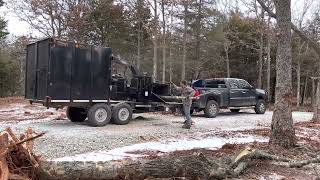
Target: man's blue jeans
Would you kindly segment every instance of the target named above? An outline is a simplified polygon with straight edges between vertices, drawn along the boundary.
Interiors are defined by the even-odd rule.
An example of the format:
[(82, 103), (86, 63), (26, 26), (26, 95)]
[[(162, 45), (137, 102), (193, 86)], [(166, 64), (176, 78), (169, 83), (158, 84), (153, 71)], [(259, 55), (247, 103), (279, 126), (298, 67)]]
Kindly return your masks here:
[(186, 124), (189, 126), (191, 126), (191, 117), (190, 112), (191, 106), (185, 105), (182, 107), (184, 108), (184, 112), (186, 120)]

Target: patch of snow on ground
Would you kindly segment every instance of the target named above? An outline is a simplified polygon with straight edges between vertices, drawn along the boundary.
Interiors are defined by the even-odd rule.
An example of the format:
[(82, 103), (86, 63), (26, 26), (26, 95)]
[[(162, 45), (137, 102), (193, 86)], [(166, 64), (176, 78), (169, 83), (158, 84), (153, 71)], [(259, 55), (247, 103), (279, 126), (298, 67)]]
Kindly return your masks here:
[(200, 149), (202, 148), (214, 150), (220, 148), (224, 145), (228, 143), (233, 144), (240, 144), (254, 142), (254, 141), (261, 142), (267, 142), (268, 138), (264, 137), (252, 136), (245, 136), (241, 137), (233, 138), (229, 138), (212, 137), (200, 140), (175, 140), (155, 142), (150, 142), (132, 145), (114, 149), (109, 151), (103, 151), (93, 152), (71, 156), (54, 159), (51, 160), (56, 162), (67, 161), (106, 161), (119, 160), (127, 158), (135, 158), (147, 156), (147, 155), (132, 153), (139, 151), (151, 151), (158, 152), (158, 155), (161, 155), (161, 153), (167, 153), (177, 151), (196, 149)]

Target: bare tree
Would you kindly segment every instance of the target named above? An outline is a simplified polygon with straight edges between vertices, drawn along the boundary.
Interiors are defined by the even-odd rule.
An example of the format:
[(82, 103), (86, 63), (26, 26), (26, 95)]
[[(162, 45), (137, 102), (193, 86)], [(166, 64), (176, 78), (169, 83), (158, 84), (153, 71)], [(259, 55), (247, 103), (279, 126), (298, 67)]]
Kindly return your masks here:
[(157, 67), (158, 67), (157, 63), (158, 63), (157, 59), (158, 53), (157, 55), (158, 45), (158, 17), (157, 0), (154, 0), (154, 8), (153, 6), (154, 14), (154, 23), (153, 40), (153, 50), (154, 48), (153, 53), (153, 77), (156, 81), (157, 79)]
[(162, 82), (165, 82), (166, 76), (166, 24), (165, 7), (165, 0), (162, 0), (161, 3), (162, 16), (163, 24), (162, 31), (163, 29), (162, 38), (162, 56), (163, 60), (162, 69)]
[(182, 67), (182, 73), (181, 78), (183, 81), (186, 77), (186, 65), (187, 49), (187, 34), (188, 18), (188, 12), (189, 4), (189, 0), (184, 0), (183, 4), (184, 6), (184, 23), (183, 40), (183, 50)]
[(297, 61), (297, 70), (296, 68), (297, 76), (297, 95), (296, 93), (297, 102), (296, 106), (299, 107), (300, 105), (300, 98), (301, 100), (300, 96), (301, 82), (301, 67), (302, 59), (301, 61), (302, 57), (301, 59), (302, 54), (302, 50), (305, 44), (305, 42), (302, 42), (302, 44), (300, 39), (299, 41), (299, 47)]
[[(197, 8), (196, 25), (195, 32), (196, 30), (195, 37), (196, 42), (195, 51), (195, 58), (196, 62), (200, 62), (201, 60), (201, 50), (200, 52), (201, 44), (201, 36), (202, 18), (203, 17), (202, 12), (203, 4), (202, 0), (199, 0), (198, 4), (197, 2)], [(197, 66), (195, 68), (195, 74), (194, 78), (196, 79), (200, 78), (201, 68), (202, 67), (198, 65), (201, 63), (197, 63)]]
[(172, 44), (172, 32), (173, 24), (174, 12), (174, 8), (176, 4), (176, 2), (174, 1), (170, 1), (170, 6), (169, 4), (170, 8), (169, 13), (170, 22), (167, 24), (169, 24), (167, 29), (168, 39), (169, 58), (169, 82), (172, 82), (173, 79), (172, 74), (173, 73), (172, 70), (173, 56), (172, 47), (173, 49)]
[(67, 5), (64, 1), (54, 0), (14, 0), (9, 2), (9, 6), (12, 8), (15, 13), (21, 20), (26, 22), (32, 27), (38, 31), (45, 36), (50, 37), (60, 37), (66, 34), (67, 29), (66, 26), (66, 22), (64, 16), (67, 9), (66, 5)]
[(259, 51), (258, 69), (259, 70), (258, 73), (257, 87), (260, 89), (262, 88), (262, 84), (263, 68), (263, 61), (264, 43), (264, 30), (265, 32), (264, 23), (264, 12), (262, 9), (259, 15), (259, 9), (257, 5), (256, 0), (254, 4), (254, 8), (255, 10), (256, 16), (259, 20), (260, 27), (259, 36), (258, 46), (259, 48), (258, 53)]
[(224, 46), (225, 58), (227, 70), (227, 78), (230, 78), (231, 75), (229, 74), (231, 73), (230, 70), (230, 61), (229, 56), (230, 42), (226, 37), (225, 39)]
[(142, 42), (141, 44), (143, 38), (142, 37), (143, 33), (142, 16), (142, 1), (144, 0), (137, 0), (137, 7), (138, 29), (138, 36), (137, 53), (137, 62), (136, 62), (138, 69), (140, 69), (141, 59), (141, 46)]
[[(311, 47), (317, 54), (320, 59), (320, 46), (314, 41), (310, 38), (304, 33), (294, 24), (290, 21), (290, 26), (293, 31), (303, 40), (307, 43), (309, 47)], [(272, 10), (271, 10), (267, 7), (263, 1), (264, 0), (257, 0), (264, 10), (267, 11), (270, 17), (277, 18), (277, 14), (273, 13)], [(320, 98), (316, 98), (316, 101), (318, 102), (315, 103), (317, 107), (315, 109), (314, 115), (313, 119), (316, 120), (320, 121), (320, 119), (317, 117), (320, 117)], [(318, 90), (316, 91), (320, 93), (320, 90)], [(320, 86), (316, 86), (319, 87), (320, 89)], [(319, 110), (319, 111), (317, 110), (318, 108)], [(319, 65), (320, 67), (320, 62)]]
[(312, 120), (315, 121), (320, 121), (320, 78), (318, 77), (317, 76), (314, 80), (316, 81), (316, 89), (314, 107), (314, 112)]
[[(300, 105), (301, 95), (300, 96), (301, 88), (301, 68), (302, 60), (301, 56), (302, 50), (305, 44), (305, 41), (301, 40), (303, 39), (300, 39), (298, 45), (299, 47), (297, 61), (297, 67), (296, 71), (297, 75), (297, 92), (296, 96), (297, 100), (297, 107), (301, 106)], [(303, 6), (301, 16), (298, 21), (298, 25), (299, 29), (302, 29), (302, 24), (305, 16), (312, 3), (313, 2), (309, 0), (305, 0)]]
[(266, 40), (267, 39), (266, 45), (267, 61), (267, 87), (268, 101), (272, 100), (271, 99), (271, 33), (270, 26), (271, 22), (270, 21), (270, 17), (268, 20), (267, 36)]

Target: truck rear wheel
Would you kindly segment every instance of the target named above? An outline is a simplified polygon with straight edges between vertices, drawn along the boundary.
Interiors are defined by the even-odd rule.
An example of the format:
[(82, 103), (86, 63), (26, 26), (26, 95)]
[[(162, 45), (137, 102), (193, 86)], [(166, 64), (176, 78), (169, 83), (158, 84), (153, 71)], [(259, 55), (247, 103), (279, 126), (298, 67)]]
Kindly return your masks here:
[(109, 106), (107, 104), (99, 103), (100, 104), (96, 104), (91, 107), (88, 112), (88, 121), (91, 126), (93, 126), (98, 127), (107, 125), (110, 121), (111, 117), (111, 110)]
[(115, 124), (120, 125), (124, 125), (129, 123), (132, 118), (133, 111), (130, 105), (126, 103), (118, 103), (120, 104), (116, 104), (114, 108), (112, 110), (112, 122)]
[(266, 102), (264, 100), (260, 99), (261, 100), (258, 100), (254, 110), (255, 110), (256, 114), (264, 114), (266, 111)]
[(207, 103), (207, 104), (204, 110), (205, 116), (208, 118), (214, 118), (218, 115), (219, 111), (219, 107), (218, 103), (214, 100), (209, 100)]
[(84, 108), (72, 107), (68, 107), (66, 113), (67, 116), (70, 121), (75, 122), (82, 122), (87, 118), (87, 114), (85, 109)]

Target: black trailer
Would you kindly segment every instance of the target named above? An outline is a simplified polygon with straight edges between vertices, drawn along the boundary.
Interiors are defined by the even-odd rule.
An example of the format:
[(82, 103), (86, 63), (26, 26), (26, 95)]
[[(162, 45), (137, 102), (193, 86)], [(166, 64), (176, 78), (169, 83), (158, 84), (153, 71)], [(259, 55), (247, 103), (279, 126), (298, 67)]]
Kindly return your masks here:
[[(81, 122), (88, 118), (89, 124), (93, 126), (103, 126), (111, 122), (121, 125), (129, 123), (132, 118), (132, 113), (136, 111), (143, 112), (150, 111), (163, 110), (168, 103), (165, 104), (159, 96), (170, 96), (170, 85), (165, 83), (154, 82), (152, 78), (144, 75), (137, 70), (134, 66), (129, 65), (122, 61), (113, 57), (111, 48), (80, 44), (73, 42), (68, 42), (57, 40), (53, 38), (49, 38), (27, 45), (25, 98), (30, 100), (31, 103), (41, 103), (47, 107), (62, 108), (67, 106), (67, 116), (73, 122)], [(112, 73), (113, 64), (120, 64), (131, 70), (132, 78), (129, 79), (121, 75)]]

